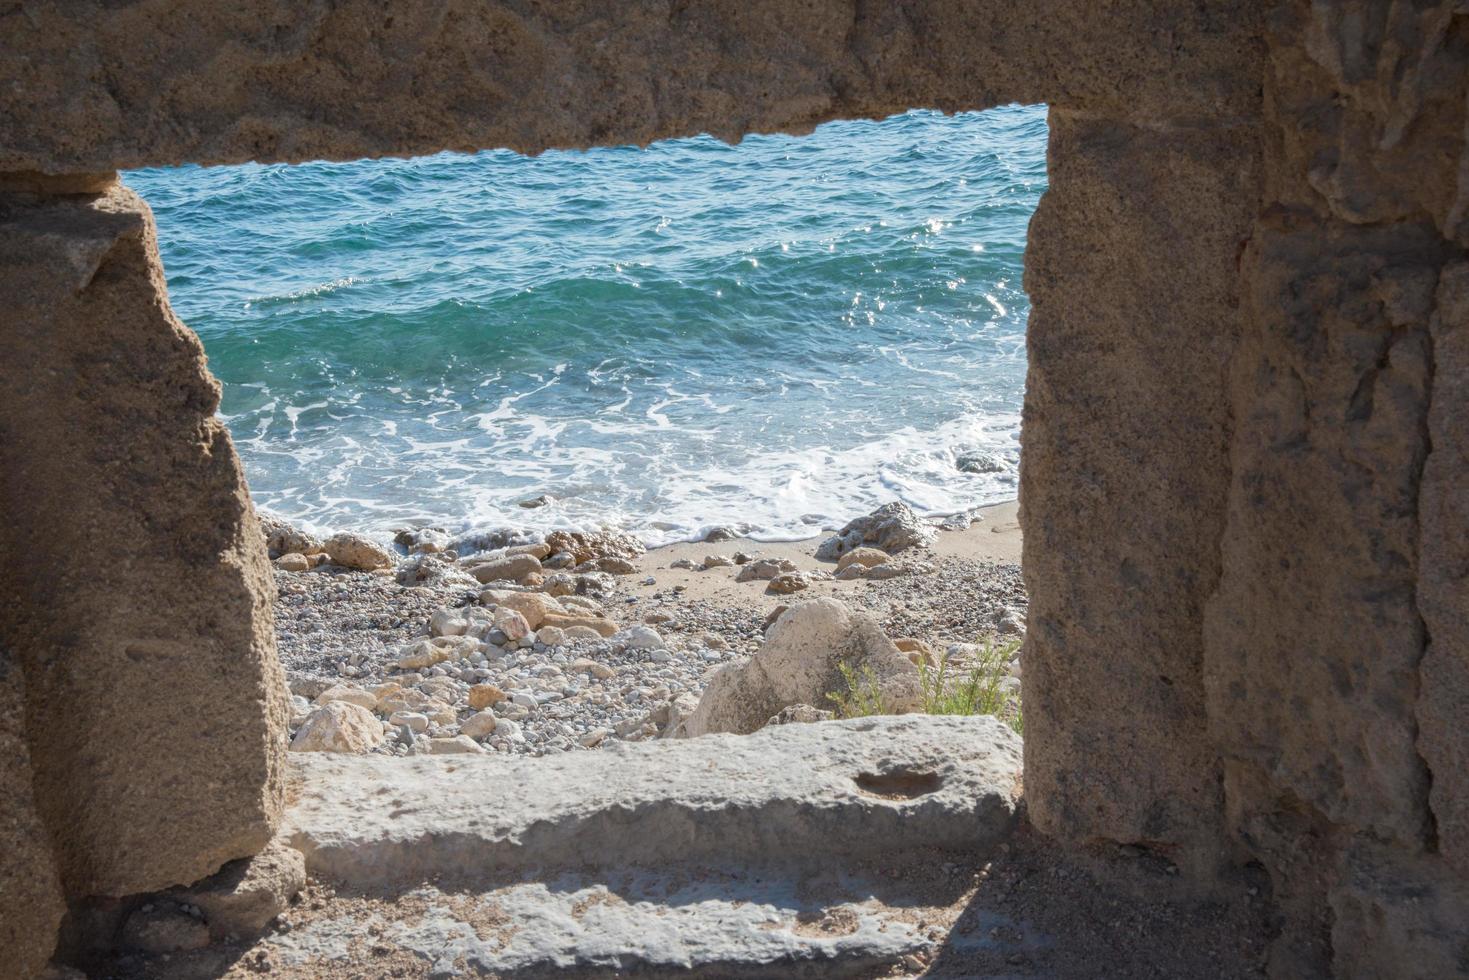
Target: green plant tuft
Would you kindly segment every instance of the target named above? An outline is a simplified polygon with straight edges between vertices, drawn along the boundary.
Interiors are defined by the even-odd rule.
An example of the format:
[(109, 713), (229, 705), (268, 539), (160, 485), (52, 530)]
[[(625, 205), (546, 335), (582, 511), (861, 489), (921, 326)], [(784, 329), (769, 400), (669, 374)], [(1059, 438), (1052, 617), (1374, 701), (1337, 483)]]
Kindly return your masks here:
[(888, 710), (876, 675), (870, 665), (863, 665), (859, 672), (846, 663), (837, 664), (847, 688), (845, 692), (830, 692), (826, 697), (834, 704), (836, 713), (840, 718), (852, 718), (893, 713)]
[[(1018, 733), (1023, 734), (1023, 712), (1019, 697), (1006, 692), (1000, 685), (1009, 674), (1009, 664), (1022, 643), (1017, 639), (999, 643), (992, 639), (984, 641), (978, 661), (962, 672), (955, 672), (945, 653), (934, 666), (920, 666), (922, 713), (939, 715), (992, 715), (1007, 723)], [(877, 676), (870, 666), (864, 665), (858, 670), (842, 662), (838, 665), (846, 690), (826, 694), (840, 718), (852, 718), (893, 713), (882, 695)]]
[(1018, 733), (1023, 733), (1023, 713), (1019, 698), (1009, 694), (1000, 686), (1009, 673), (1009, 663), (1021, 646), (1021, 641), (1017, 639), (998, 644), (992, 639), (985, 641), (978, 661), (961, 674), (953, 670), (945, 653), (934, 666), (924, 665), (919, 668), (924, 713), (943, 715), (994, 715), (1007, 723)]

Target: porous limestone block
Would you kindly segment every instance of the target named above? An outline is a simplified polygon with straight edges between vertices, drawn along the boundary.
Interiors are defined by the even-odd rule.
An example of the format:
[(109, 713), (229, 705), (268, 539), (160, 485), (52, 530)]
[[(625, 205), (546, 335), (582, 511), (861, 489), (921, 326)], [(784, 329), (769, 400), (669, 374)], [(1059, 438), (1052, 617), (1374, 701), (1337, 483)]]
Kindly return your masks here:
[(0, 194), (0, 296), (5, 296), (5, 329), (0, 332), (0, 556), (0, 644), (14, 652), (26, 676), (26, 713), (37, 806), (54, 844), (56, 860), (68, 897), (132, 894), (199, 880), (229, 860), (250, 855), (267, 843), (280, 813), (288, 706), (272, 629), (273, 577), (229, 434), (216, 415), (220, 388), (207, 371), (200, 342), (168, 308), (151, 213), (134, 192), (115, 185), (102, 194), (43, 198)]
[(881, 859), (887, 866), (949, 850), (980, 855), (1007, 838), (1015, 820), (1020, 788), (1020, 737), (994, 717), (904, 715), (774, 726), (748, 736), (727, 735), (638, 743), (614, 742), (594, 752), (570, 752), (541, 757), (464, 755), (399, 757), (316, 754), (292, 756), (303, 788), (287, 817), (283, 835), (306, 855), (307, 871), (353, 887), (404, 886), (448, 875), (463, 881), (533, 868), (544, 874), (580, 868), (674, 867), (713, 862), (722, 866), (832, 869), (845, 861)]
[[(612, 10), (601, 0), (563, 0), (546, 8), (486, 0), (451, 10), (436, 4), (410, 4), (387, 15), (371, 0), (315, 5), (249, 0), (204, 9), (161, 0), (154, 3), (82, 7), (57, 3), (6, 8), (0, 15), (0, 111), (0, 170), (78, 171), (172, 164), (355, 158), (506, 147), (525, 152), (595, 144), (618, 145), (707, 132), (726, 139), (775, 130), (804, 132), (827, 119), (886, 116), (913, 108), (980, 109), (1010, 102), (1047, 102), (1148, 121), (1245, 116), (1259, 105), (1262, 4), (1160, 4), (1153, 0), (1117, 0), (1099, 18), (1093, 5), (1069, 0), (933, 0), (859, 7), (846, 0), (754, 0), (737, 4), (622, 4)], [(186, 19), (186, 32), (166, 29)]]
[(1244, 332), (1233, 362), (1233, 475), (1217, 593), (1209, 602), (1205, 630), (1207, 706), (1211, 734), (1232, 765), (1255, 768), (1261, 779), (1237, 779), (1231, 806), (1245, 819), (1305, 805), (1330, 824), (1415, 849), (1427, 845), (1429, 773), (1418, 751), (1419, 665), (1427, 638), (1415, 593), (1418, 567), (1420, 475), (1429, 447), (1427, 422), (1433, 359), (1429, 329), (1442, 239), (1420, 222), (1366, 227), (1296, 213), (1283, 220), (1262, 219), (1241, 259), (1249, 286), (1242, 305)]
[(1031, 297), (1020, 497), (1024, 578), (1030, 598), (1024, 684), (1027, 800), (1031, 817), (1043, 831), (1068, 840), (1108, 839), (1190, 849), (1206, 864), (1218, 846), (1221, 799), (1219, 768), (1206, 726), (1202, 677), (1203, 607), (1216, 582), (1229, 476), (1227, 367), (1237, 336), (1237, 254), (1254, 216), (1257, 144), (1251, 129), (1135, 128), (1119, 121), (1073, 115), (1053, 106), (1050, 116), (1050, 184), (1031, 223), (1024, 282)]

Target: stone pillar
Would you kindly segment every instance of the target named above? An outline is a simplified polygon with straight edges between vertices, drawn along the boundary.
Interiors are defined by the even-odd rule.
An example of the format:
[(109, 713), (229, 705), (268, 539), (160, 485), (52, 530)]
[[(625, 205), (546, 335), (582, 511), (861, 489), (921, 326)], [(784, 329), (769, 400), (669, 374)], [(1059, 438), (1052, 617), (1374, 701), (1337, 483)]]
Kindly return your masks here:
[[(196, 881), (229, 860), (253, 854), (269, 840), (282, 806), (286, 698), (274, 647), (269, 569), (235, 453), (216, 412), (220, 389), (207, 372), (199, 340), (169, 310), (150, 210), (112, 177), (73, 180), (14, 176), (0, 180), (0, 287), (5, 328), (0, 334), (0, 649), (25, 675), (24, 718), (36, 804), (66, 896), (122, 895)], [(12, 903), (30, 901), (7, 887), (0, 919), (14, 923)], [(0, 754), (7, 768), (17, 765), (7, 749)]]
[(1203, 607), (1217, 580), (1229, 474), (1228, 364), (1237, 339), (1237, 257), (1256, 211), (1257, 140), (1252, 127), (1140, 126), (1053, 109), (1050, 115), (1050, 186), (1032, 220), (1024, 280), (1033, 304), (1028, 331), (1029, 373), (1024, 414), (1021, 496), (1025, 578), (1031, 601), (1024, 676), (1026, 793), (1031, 817), (1042, 830), (1063, 839), (1135, 842), (1160, 849), (1190, 866), (1213, 864), (1220, 849), (1222, 792), (1219, 758), (1209, 740), (1204, 712)]
[(1469, 484), (1464, 323), (1469, 314), (1464, 131), (1469, 90), (1463, 16), (1451, 2), (1377, 6), (1353, 0), (1281, 3), (1270, 20), (1264, 91), (1264, 175), (1260, 214), (1241, 262), (1242, 318), (1231, 386), (1234, 422), (1231, 487), (1219, 586), (1208, 607), (1205, 650), (1208, 725), (1224, 761), (1227, 826), (1269, 870), (1284, 929), (1271, 954), (1274, 977), (1469, 976), (1469, 774), (1469, 554), (1464, 487)]

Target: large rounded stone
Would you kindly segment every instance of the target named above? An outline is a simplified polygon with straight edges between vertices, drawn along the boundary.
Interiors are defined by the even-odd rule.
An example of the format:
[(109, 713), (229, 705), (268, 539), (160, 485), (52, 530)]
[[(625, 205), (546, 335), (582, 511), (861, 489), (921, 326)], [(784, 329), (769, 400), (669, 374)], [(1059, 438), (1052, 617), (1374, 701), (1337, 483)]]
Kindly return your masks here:
[(771, 627), (761, 648), (747, 663), (728, 665), (712, 678), (693, 714), (683, 723), (681, 735), (695, 736), (716, 732), (752, 733), (790, 705), (831, 706), (831, 693), (848, 691), (842, 665), (878, 686), (888, 711), (897, 712), (915, 710), (921, 702), (917, 668), (889, 639), (875, 620), (857, 613), (838, 600), (823, 598), (795, 604), (780, 616)]
[(360, 535), (343, 532), (332, 536), (323, 543), (323, 548), (335, 564), (352, 569), (366, 571), (393, 567), (394, 557), (389, 551), (367, 538)]
[(381, 724), (372, 712), (358, 705), (345, 701), (330, 701), (312, 712), (293, 739), (290, 746), (292, 751), (308, 752), (358, 753), (368, 751), (382, 742), (384, 736)]

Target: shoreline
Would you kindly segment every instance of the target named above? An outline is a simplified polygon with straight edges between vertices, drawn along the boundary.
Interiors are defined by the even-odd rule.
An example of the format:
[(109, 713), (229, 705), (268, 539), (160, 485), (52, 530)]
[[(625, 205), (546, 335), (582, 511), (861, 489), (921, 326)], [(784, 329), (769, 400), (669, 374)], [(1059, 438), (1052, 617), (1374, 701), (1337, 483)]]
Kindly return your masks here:
[[(938, 527), (926, 544), (897, 548), (882, 562), (883, 573), (838, 580), (836, 562), (815, 557), (827, 535), (786, 542), (761, 542), (746, 538), (669, 544), (627, 557), (605, 558), (565, 571), (531, 558), (517, 559), (536, 569), (521, 582), (482, 579), (483, 565), (506, 562), (492, 553), (450, 557), (441, 551), (388, 556), (375, 571), (356, 571), (324, 560), (292, 572), (276, 565), (275, 635), (291, 693), (293, 738), (328, 701), (347, 701), (362, 708), (360, 750), (400, 755), (450, 751), (541, 755), (668, 736), (693, 707), (715, 671), (755, 654), (773, 615), (791, 602), (830, 597), (871, 618), (913, 658), (951, 657), (957, 664), (979, 655), (976, 643), (1016, 641), (1023, 633), (1027, 603), (1019, 568), (1021, 538), (1014, 501), (976, 509), (968, 527)], [(565, 621), (545, 629), (539, 615), (500, 630), (500, 616), (524, 603), (553, 605)], [(782, 581), (750, 574), (763, 561), (780, 568)], [(515, 542), (504, 555), (547, 549)], [(587, 625), (571, 631), (569, 617)]]
[[(568, 521), (547, 524), (517, 523), (509, 519), (496, 523), (472, 523), (454, 524), (428, 519), (404, 519), (387, 527), (365, 528), (348, 524), (328, 525), (290, 516), (263, 505), (257, 505), (257, 513), (323, 538), (342, 531), (358, 534), (391, 548), (397, 537), (416, 531), (430, 530), (455, 543), (498, 538), (531, 540), (558, 531), (590, 533), (605, 528), (637, 538), (650, 553), (672, 548), (714, 543), (707, 540), (708, 534), (722, 530), (734, 533), (734, 539), (763, 549), (786, 545), (799, 546), (829, 536), (848, 521), (864, 515), (856, 512), (850, 518), (811, 524), (812, 533), (799, 536), (778, 535), (769, 537), (738, 530), (743, 522), (733, 521), (703, 525), (695, 536), (651, 544), (639, 531), (615, 524)], [(933, 511), (920, 514), (922, 520), (935, 525), (964, 516), (986, 521), (1014, 523), (1019, 498), (1010, 498), (953, 511)], [(540, 508), (525, 508), (525, 515), (536, 513)], [(404, 550), (400, 545), (394, 549), (402, 556)], [(472, 552), (466, 552), (460, 557), (472, 557)]]

